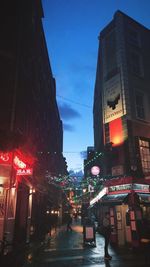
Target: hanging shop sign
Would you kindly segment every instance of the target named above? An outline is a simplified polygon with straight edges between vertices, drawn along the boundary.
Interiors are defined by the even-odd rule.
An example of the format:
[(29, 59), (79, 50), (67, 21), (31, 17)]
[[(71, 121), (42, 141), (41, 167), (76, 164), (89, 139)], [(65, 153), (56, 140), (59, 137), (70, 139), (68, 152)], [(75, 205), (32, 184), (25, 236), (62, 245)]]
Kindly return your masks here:
[(25, 176), (26, 175), (32, 175), (33, 173), (33, 169), (31, 168), (26, 168), (24, 169), (17, 169), (16, 175), (20, 176), (21, 175)]

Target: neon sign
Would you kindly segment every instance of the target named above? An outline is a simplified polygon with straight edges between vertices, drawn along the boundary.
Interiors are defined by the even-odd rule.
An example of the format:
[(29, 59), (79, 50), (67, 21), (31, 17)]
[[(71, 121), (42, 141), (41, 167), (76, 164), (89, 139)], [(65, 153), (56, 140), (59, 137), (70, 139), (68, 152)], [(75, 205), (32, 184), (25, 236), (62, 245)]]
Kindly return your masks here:
[(21, 168), (22, 169), (26, 168), (26, 164), (22, 161), (16, 156), (14, 158), (14, 163), (16, 166), (17, 167)]
[(11, 164), (12, 162), (12, 153), (11, 152), (7, 153), (0, 152), (0, 164)]
[(16, 175), (32, 175), (33, 173), (33, 169), (31, 168), (28, 168), (24, 169), (17, 169), (17, 171)]

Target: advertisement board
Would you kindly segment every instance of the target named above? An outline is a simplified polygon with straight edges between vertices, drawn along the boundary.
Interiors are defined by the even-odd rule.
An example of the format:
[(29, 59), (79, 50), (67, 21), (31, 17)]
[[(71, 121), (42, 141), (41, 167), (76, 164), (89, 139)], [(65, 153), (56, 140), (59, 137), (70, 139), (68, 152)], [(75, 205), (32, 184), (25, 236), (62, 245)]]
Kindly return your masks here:
[(122, 92), (121, 81), (120, 77), (120, 73), (116, 74), (118, 75), (112, 76), (114, 77), (108, 80), (109, 81), (104, 82), (103, 91), (103, 106), (104, 114), (103, 119), (104, 117), (104, 123), (107, 123), (122, 116), (126, 113), (123, 107)]

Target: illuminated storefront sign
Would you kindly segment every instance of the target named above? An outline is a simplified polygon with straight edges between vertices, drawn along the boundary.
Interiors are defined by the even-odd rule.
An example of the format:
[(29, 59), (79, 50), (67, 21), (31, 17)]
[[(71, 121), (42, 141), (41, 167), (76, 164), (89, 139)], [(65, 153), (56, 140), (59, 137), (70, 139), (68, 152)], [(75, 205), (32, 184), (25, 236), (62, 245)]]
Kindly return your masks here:
[(141, 184), (121, 184), (123, 185), (110, 186), (109, 188), (109, 192), (128, 191), (129, 189), (129, 191), (133, 190), (137, 192), (143, 192), (147, 193), (145, 192), (150, 192), (149, 185)]
[(12, 162), (12, 152), (5, 153), (1, 152), (0, 153), (0, 164), (11, 164)]
[(109, 188), (109, 192), (112, 192), (126, 190), (132, 190), (132, 184), (125, 184), (121, 185), (111, 186)]
[(137, 192), (143, 192), (141, 191), (146, 192), (150, 192), (150, 186), (146, 184), (133, 184), (133, 190)]
[(27, 168), (23, 169), (17, 169), (17, 171), (16, 175), (32, 175), (33, 173), (33, 169), (31, 168)]
[(26, 168), (26, 164), (21, 160), (20, 160), (18, 156), (15, 156), (13, 161), (15, 166), (15, 167), (23, 169)]

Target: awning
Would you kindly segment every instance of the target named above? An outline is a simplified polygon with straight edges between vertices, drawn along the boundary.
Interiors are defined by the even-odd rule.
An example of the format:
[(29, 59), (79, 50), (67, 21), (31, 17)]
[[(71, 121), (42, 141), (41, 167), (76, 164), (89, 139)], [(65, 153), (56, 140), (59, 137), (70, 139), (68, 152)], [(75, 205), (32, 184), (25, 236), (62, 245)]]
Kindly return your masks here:
[(103, 196), (101, 200), (99, 201), (103, 204), (105, 204), (118, 205), (123, 203), (127, 203), (127, 199), (128, 193), (124, 193), (126, 194), (112, 194), (112, 195), (110, 194)]
[(150, 206), (150, 194), (146, 193), (137, 193), (138, 196), (141, 204), (143, 203), (144, 204), (149, 204)]

